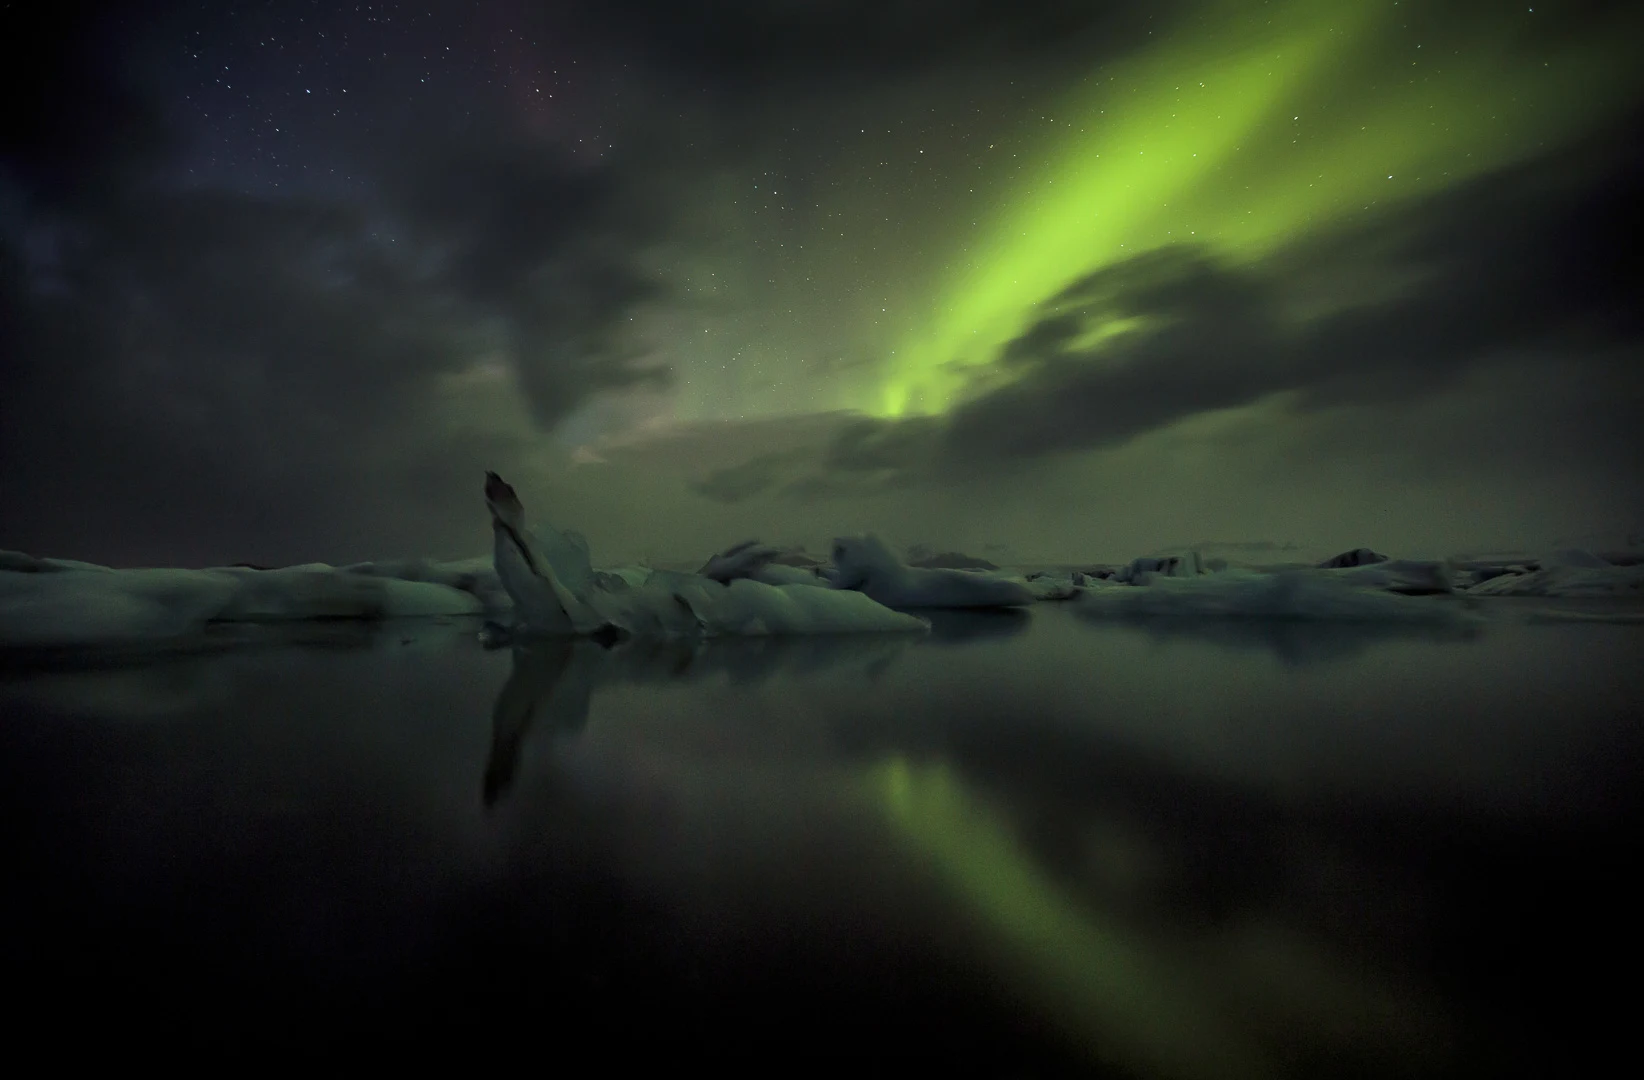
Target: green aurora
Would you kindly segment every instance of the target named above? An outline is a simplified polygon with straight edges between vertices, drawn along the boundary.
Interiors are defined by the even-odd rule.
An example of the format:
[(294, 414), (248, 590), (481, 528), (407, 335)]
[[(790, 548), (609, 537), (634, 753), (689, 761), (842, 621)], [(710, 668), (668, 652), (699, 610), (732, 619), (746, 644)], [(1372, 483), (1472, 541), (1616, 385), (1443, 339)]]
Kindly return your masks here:
[(1213, 0), (1176, 34), (1091, 77), (1066, 99), (1067, 133), (987, 216), (980, 239), (949, 259), (926, 312), (890, 351), (876, 399), (862, 403), (865, 412), (885, 418), (941, 413), (963, 398), (968, 384), (1033, 317), (1035, 309), (1076, 279), (1100, 267), (1170, 244), (1195, 243), (1230, 261), (1250, 261), (1315, 230), (1447, 187), (1578, 137), (1609, 118), (1640, 80), (1634, 43), (1644, 37), (1644, 18), (1624, 8), (1590, 21), (1580, 34), (1540, 35), (1535, 8), (1499, 9), (1464, 25), (1422, 26), (1429, 5), (1328, 0), (1281, 0), (1258, 8), (1231, 0)]
[(1332, 1032), (1335, 1053), (1349, 1052), (1355, 1042), (1400, 1046), (1400, 1053), (1437, 1061), (1446, 1053), (1445, 1020), (1428, 1004), (1400, 1007), (1396, 1002), (1422, 996), (1409, 986), (1390, 993), (1384, 981), (1297, 934), (1234, 934), (1217, 948), (1202, 942), (1197, 950), (1166, 946), (1159, 936), (1115, 912), (1099, 910), (1058, 885), (1015, 836), (1007, 820), (948, 766), (892, 756), (878, 762), (861, 777), (863, 794), (984, 930), (998, 971), (1025, 1003), (1056, 1024), (1094, 1059), (1143, 1075), (1208, 1080), (1281, 1075), (1283, 1051), (1295, 1052), (1297, 1018), (1302, 1030)]

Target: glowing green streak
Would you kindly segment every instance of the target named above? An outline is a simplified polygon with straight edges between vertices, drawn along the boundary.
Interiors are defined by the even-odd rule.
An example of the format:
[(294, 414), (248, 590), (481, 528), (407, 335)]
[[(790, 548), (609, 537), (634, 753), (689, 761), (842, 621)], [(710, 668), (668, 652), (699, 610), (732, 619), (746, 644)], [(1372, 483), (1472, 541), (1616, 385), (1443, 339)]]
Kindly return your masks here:
[[(1603, 114), (1606, 96), (1639, 76), (1627, 53), (1638, 27), (1630, 14), (1598, 27), (1537, 70), (1501, 63), (1498, 40), (1481, 36), (1465, 56), (1414, 57), (1408, 77), (1391, 78), (1393, 5), (1349, 0), (1300, 0), (1261, 9), (1229, 1), (1214, 4), (1196, 32), (1168, 41), (1120, 67), (1065, 106), (1065, 115), (1084, 118), (1064, 144), (996, 213), (985, 239), (966, 252), (957, 271), (937, 289), (937, 303), (926, 324), (900, 342), (873, 412), (885, 416), (939, 412), (953, 405), (968, 380), (966, 369), (993, 362), (1000, 346), (1026, 326), (1037, 306), (1084, 273), (1168, 243), (1203, 243), (1226, 256), (1253, 257), (1310, 227), (1462, 180), (1573, 135)], [(1327, 100), (1342, 102), (1321, 116), (1309, 106)]]
[(1241, 48), (1228, 49), (1226, 37), (1238, 24), (1225, 22), (1177, 44), (1163, 46), (1105, 80), (1065, 111), (1087, 118), (1076, 137), (1004, 208), (990, 238), (974, 252), (973, 261), (945, 288), (940, 321), (898, 350), (901, 372), (884, 388), (883, 413), (940, 411), (963, 379), (945, 365), (986, 363), (998, 345), (1020, 328), (1030, 308), (1087, 270), (1175, 239), (1190, 240), (1194, 231), (1184, 227), (1178, 237), (1169, 220), (1173, 204), (1238, 148), (1240, 141), (1309, 70), (1348, 40), (1346, 21), (1339, 26), (1310, 26), (1254, 41), (1242, 34)]
[(1108, 924), (1060, 892), (1021, 850), (1001, 823), (970, 797), (945, 767), (915, 769), (899, 758), (882, 763), (869, 774), (869, 789), (894, 824), (918, 851), (932, 859), (941, 873), (1001, 937), (1047, 1007), (1100, 1057), (1121, 1062), (1144, 1074), (1180, 1077), (1237, 1077), (1266, 1075), (1271, 1071), (1262, 1054), (1221, 1017), (1198, 988), (1118, 926)]

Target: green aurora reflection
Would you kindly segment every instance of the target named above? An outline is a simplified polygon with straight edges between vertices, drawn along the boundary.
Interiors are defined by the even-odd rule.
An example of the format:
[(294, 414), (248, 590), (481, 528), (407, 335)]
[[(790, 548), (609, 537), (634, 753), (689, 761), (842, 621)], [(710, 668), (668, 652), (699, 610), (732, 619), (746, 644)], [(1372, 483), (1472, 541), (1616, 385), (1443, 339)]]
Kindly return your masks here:
[(1429, 1002), (1414, 1006), (1394, 1004), (1422, 998), (1408, 987), (1393, 991), (1360, 963), (1338, 959), (1294, 932), (1232, 934), (1220, 947), (1175, 948), (1116, 912), (1098, 910), (1060, 887), (1018, 840), (1000, 813), (975, 793), (950, 766), (892, 756), (878, 762), (862, 776), (863, 792), (912, 852), (927, 862), (990, 938), (994, 964), (1023, 1001), (1058, 1026), (1093, 1059), (1139, 1075), (1201, 1080), (1228, 1080), (1288, 1074), (1280, 1059), (1296, 1050), (1297, 1030), (1330, 1032), (1329, 1055), (1395, 1045), (1402, 1059), (1437, 1063), (1448, 1053), (1444, 1022)]
[(928, 310), (891, 350), (876, 399), (861, 403), (867, 413), (886, 418), (941, 413), (963, 399), (968, 384), (1031, 319), (1035, 309), (1076, 279), (1102, 266), (1174, 243), (1198, 243), (1226, 260), (1251, 261), (1311, 231), (1435, 191), (1577, 138), (1609, 118), (1641, 79), (1635, 43), (1644, 38), (1644, 20), (1633, 10), (1614, 8), (1576, 34), (1540, 35), (1535, 8), (1493, 9), (1459, 25), (1422, 26), (1433, 5), (1345, 0), (1283, 0), (1258, 7), (1233, 0), (1212, 0), (1179, 31), (1121, 63), (1094, 74), (1065, 100), (1069, 131), (984, 219), (981, 238), (949, 258)]

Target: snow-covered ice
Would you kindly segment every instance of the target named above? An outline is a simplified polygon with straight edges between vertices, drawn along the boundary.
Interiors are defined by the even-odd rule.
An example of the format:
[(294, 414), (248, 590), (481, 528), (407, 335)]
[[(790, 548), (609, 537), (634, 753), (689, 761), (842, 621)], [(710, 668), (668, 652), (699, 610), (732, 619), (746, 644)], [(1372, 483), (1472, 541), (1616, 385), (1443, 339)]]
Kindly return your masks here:
[(1388, 561), (1389, 557), (1378, 553), (1369, 548), (1360, 547), (1336, 555), (1319, 563), (1318, 567), (1322, 569), (1335, 569), (1368, 566)]
[(1127, 584), (1144, 584), (1153, 576), (1177, 578), (1194, 577), (1207, 572), (1198, 552), (1191, 551), (1178, 555), (1139, 557), (1134, 559), (1113, 576), (1113, 580)]
[(234, 576), (212, 571), (171, 569), (109, 570), (53, 570), (39, 572), (0, 571), (0, 646), (27, 646), (128, 645), (139, 642), (180, 638), (196, 634), (230, 605), (241, 589)]
[(469, 590), (435, 580), (408, 580), (315, 564), (268, 570), (234, 567), (202, 569), (158, 568), (116, 569), (3, 552), (0, 564), (0, 647), (58, 648), (182, 644), (202, 638), (213, 624), (325, 619), (378, 620), (394, 618), (469, 615), (486, 611), (484, 576), (473, 577)]
[[(1028, 573), (911, 566), (873, 535), (839, 538), (833, 545), (831, 565), (750, 539), (715, 554), (695, 574), (636, 564), (596, 570), (582, 536), (544, 526), (532, 533), (512, 488), (491, 474), (485, 487), (496, 539), (491, 555), (457, 560), (395, 559), (336, 566), (320, 563), (269, 569), (250, 567), (117, 569), (85, 562), (0, 550), (0, 648), (185, 648), (222, 637), (213, 628), (236, 623), (372, 622), (389, 619), (492, 615), (526, 634), (654, 639), (926, 631), (930, 621), (901, 609), (1025, 609), (1037, 601), (1070, 600), (1084, 617), (1322, 620), (1449, 626), (1474, 622), (1492, 597), (1524, 597), (1601, 602), (1644, 600), (1644, 557), (1635, 551), (1596, 553), (1571, 547), (1540, 556), (1519, 554), (1434, 560), (1398, 559), (1361, 546), (1315, 564), (1234, 568), (1194, 551), (1138, 557), (1126, 564), (1038, 569)], [(1640, 617), (1632, 611), (1566, 612), (1551, 608), (1530, 618), (1635, 623)]]
[(1394, 560), (1385, 558), (1372, 562), (1347, 563), (1318, 572), (1360, 587), (1410, 595), (1444, 594), (1454, 591), (1451, 567), (1443, 561), (1423, 560)]
[(1036, 594), (1025, 580), (985, 572), (944, 568), (932, 569), (906, 566), (877, 536), (838, 537), (833, 544), (833, 567), (828, 579), (836, 590), (857, 590), (882, 604), (900, 608), (990, 608), (1024, 606), (1035, 602)]
[[(728, 583), (703, 575), (654, 570), (636, 586), (625, 576), (585, 571), (587, 547), (570, 542), (550, 526), (538, 533), (526, 529), (524, 509), (512, 487), (492, 472), (484, 489), (493, 520), (496, 573), (514, 601), (517, 631), (527, 635), (592, 636), (763, 635), (927, 631), (927, 622), (889, 608), (860, 593), (837, 591), (806, 584), (772, 585), (745, 577), (732, 577)], [(768, 561), (756, 544), (742, 545), (710, 566), (718, 572)]]
[(1559, 565), (1543, 564), (1523, 572), (1505, 572), (1490, 577), (1466, 589), (1467, 596), (1598, 597), (1644, 597), (1644, 566), (1616, 566), (1607, 563), (1601, 566)]
[(1415, 597), (1362, 586), (1332, 571), (1286, 570), (1271, 573), (1231, 570), (1189, 578), (1154, 577), (1143, 587), (1104, 583), (1084, 589), (1077, 611), (1091, 617), (1243, 618), (1387, 621), (1453, 625), (1477, 618), (1447, 597)]

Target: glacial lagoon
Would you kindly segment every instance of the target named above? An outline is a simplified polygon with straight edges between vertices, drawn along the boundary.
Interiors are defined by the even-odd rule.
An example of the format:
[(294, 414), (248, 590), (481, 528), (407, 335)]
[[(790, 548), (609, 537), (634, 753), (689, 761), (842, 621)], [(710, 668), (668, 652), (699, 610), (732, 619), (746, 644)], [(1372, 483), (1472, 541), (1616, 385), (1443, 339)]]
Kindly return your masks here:
[(72, 1017), (129, 1047), (198, 1048), (227, 1042), (289, 1053), (432, 1050), (636, 1062), (799, 1071), (813, 1064), (873, 1073), (895, 1064), (956, 1075), (1161, 1077), (1551, 1075), (1621, 1043), (1632, 1018), (1606, 983), (1636, 955), (1631, 868), (1638, 852), (1642, 627), (1599, 623), (1528, 623), (1504, 600), (1478, 628), (1439, 629), (1246, 620), (1094, 622), (1051, 603), (1024, 613), (937, 613), (931, 634), (481, 648), (472, 618), (324, 625), (201, 655), (0, 671), (11, 972), (24, 1026)]

